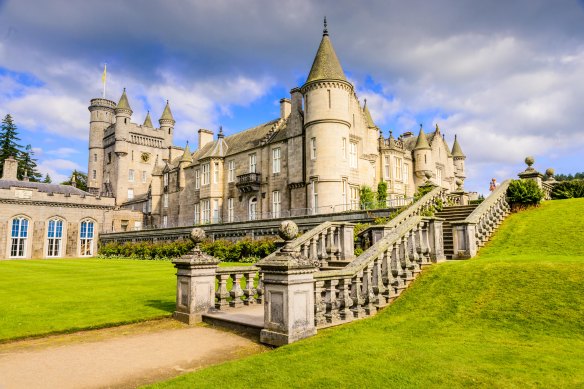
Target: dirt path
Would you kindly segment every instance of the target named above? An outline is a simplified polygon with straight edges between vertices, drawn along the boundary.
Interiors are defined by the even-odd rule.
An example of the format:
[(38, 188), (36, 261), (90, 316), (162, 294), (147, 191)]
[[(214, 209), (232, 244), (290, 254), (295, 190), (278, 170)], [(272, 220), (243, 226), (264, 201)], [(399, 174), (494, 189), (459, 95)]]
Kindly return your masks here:
[(0, 389), (19, 388), (126, 388), (154, 382), (168, 378), (209, 365), (264, 351), (268, 349), (245, 337), (206, 326), (187, 327), (168, 320), (159, 321), (92, 331), (16, 342), (0, 345)]

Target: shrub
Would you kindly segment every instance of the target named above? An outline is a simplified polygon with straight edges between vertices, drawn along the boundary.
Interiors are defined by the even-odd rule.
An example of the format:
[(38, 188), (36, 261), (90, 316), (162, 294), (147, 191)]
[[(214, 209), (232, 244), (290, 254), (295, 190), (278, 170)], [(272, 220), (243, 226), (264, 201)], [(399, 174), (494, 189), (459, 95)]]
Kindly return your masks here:
[(384, 208), (386, 207), (387, 201), (387, 182), (386, 182), (382, 180), (378, 183), (377, 190), (377, 200), (379, 207)]
[(513, 210), (519, 210), (533, 206), (537, 206), (544, 197), (544, 193), (538, 186), (534, 180), (526, 180), (520, 179), (520, 180), (512, 180), (507, 189), (507, 198)]
[(570, 181), (564, 181), (554, 184), (551, 194), (551, 198), (554, 199), (582, 198), (584, 197), (584, 180), (572, 180)]
[(376, 198), (375, 194), (369, 186), (365, 185), (362, 185), (359, 190), (361, 207), (363, 209), (369, 209), (376, 208), (376, 202), (375, 198)]
[(416, 201), (431, 191), (435, 188), (435, 186), (431, 184), (426, 184), (426, 185), (418, 187), (415, 194), (414, 195), (414, 201)]

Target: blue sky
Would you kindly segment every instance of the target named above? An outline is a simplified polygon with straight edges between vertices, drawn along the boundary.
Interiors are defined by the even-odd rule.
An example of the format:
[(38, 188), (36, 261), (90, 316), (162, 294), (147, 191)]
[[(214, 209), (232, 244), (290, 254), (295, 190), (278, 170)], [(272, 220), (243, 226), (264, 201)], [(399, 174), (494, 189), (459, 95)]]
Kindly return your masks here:
[(353, 82), (360, 100), (367, 99), (373, 118), (385, 134), (416, 130), (421, 122), (428, 130), (438, 123), (450, 144), (456, 133), (467, 156), (467, 189), (486, 193), (489, 180), (513, 177), (524, 168), (523, 159), (532, 154), (540, 171), (552, 166), (560, 173), (584, 172), (584, 108), (584, 2), (528, 0), (473, 2), (459, 0), (415, 1), (284, 1), (234, 0), (163, 2), (134, 2), (126, 1), (74, 2), (63, 0), (0, 0), (0, 116), (11, 112), (20, 130), (23, 145), (30, 143), (35, 149), (41, 171), (61, 181), (74, 167), (86, 171), (89, 99), (101, 96), (101, 74), (104, 62), (108, 64), (108, 98), (117, 100), (126, 86), (136, 122), (142, 122), (148, 109), (156, 123), (168, 98), (177, 121), (175, 143), (183, 146), (188, 139), (195, 148), (198, 128), (217, 130), (221, 124), (227, 135), (275, 118), (279, 113), (278, 101), (304, 82), (322, 35), (322, 16), (328, 15), (330, 36), (347, 76)]

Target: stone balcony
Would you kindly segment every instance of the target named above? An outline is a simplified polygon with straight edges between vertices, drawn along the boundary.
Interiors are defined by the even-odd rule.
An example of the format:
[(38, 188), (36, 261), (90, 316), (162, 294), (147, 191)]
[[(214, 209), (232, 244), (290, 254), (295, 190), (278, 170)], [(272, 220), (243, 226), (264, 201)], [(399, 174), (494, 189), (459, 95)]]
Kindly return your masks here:
[(245, 193), (249, 192), (258, 191), (260, 188), (261, 181), (261, 177), (260, 173), (248, 173), (241, 175), (237, 176), (236, 186), (241, 192)]

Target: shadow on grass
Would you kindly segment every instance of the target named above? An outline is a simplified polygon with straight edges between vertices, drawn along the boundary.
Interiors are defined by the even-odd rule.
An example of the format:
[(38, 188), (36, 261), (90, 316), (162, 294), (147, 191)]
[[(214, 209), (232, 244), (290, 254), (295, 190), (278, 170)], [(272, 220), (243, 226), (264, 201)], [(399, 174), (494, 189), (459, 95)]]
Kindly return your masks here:
[(145, 304), (146, 306), (158, 309), (169, 313), (173, 313), (175, 309), (176, 306), (175, 301), (165, 300), (148, 300)]

